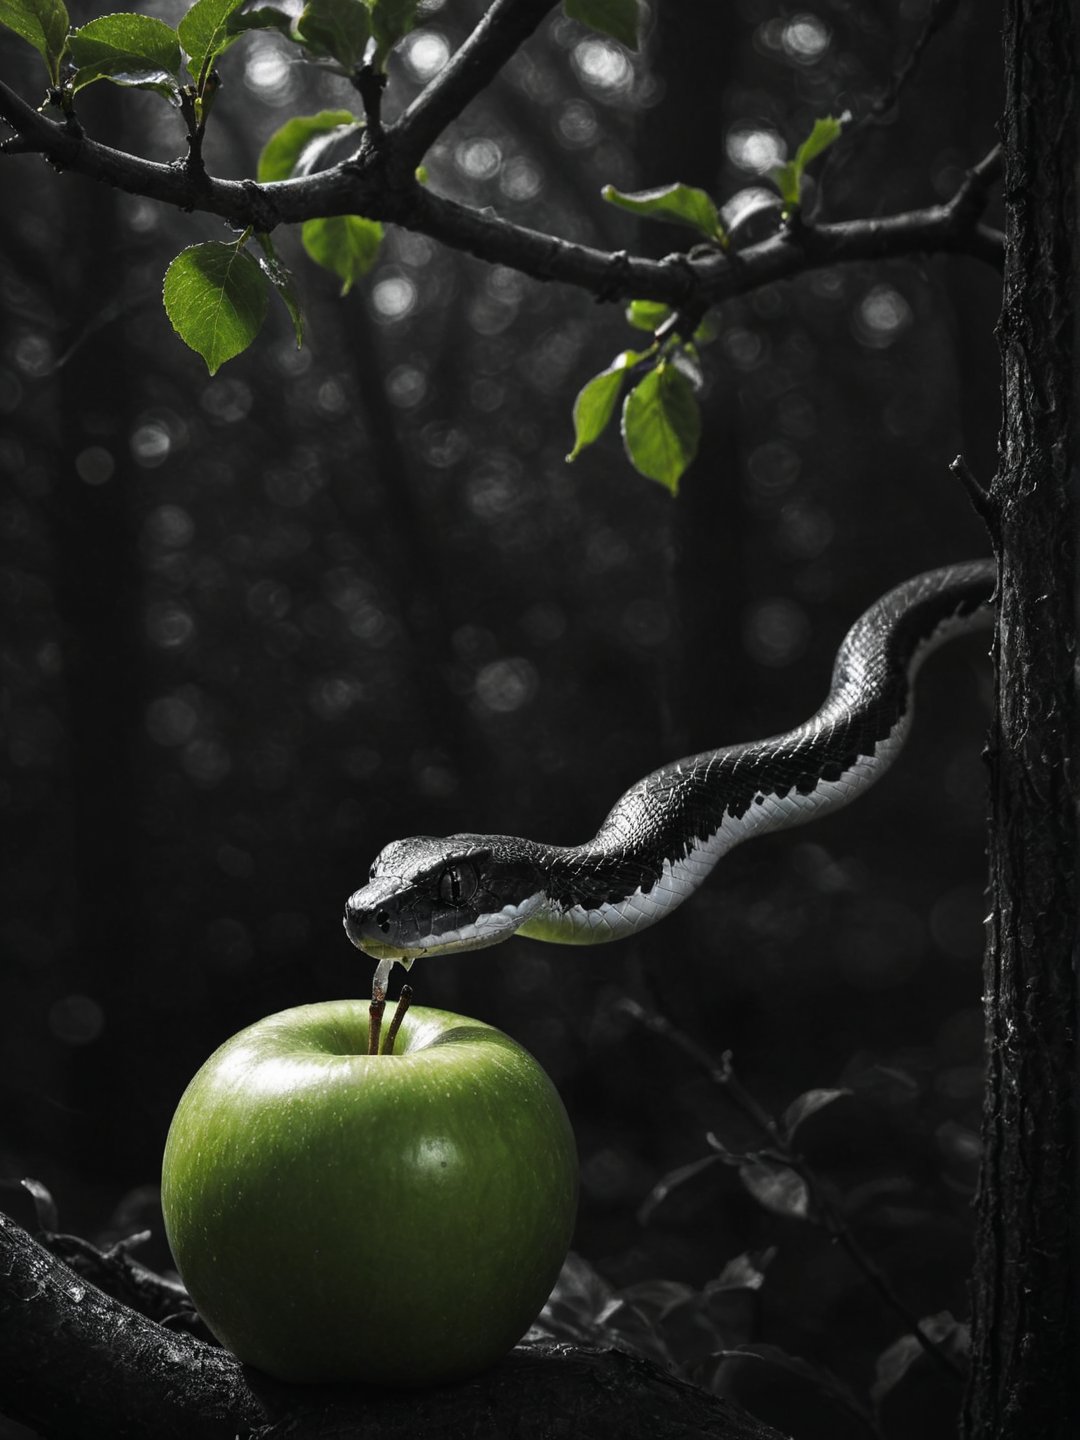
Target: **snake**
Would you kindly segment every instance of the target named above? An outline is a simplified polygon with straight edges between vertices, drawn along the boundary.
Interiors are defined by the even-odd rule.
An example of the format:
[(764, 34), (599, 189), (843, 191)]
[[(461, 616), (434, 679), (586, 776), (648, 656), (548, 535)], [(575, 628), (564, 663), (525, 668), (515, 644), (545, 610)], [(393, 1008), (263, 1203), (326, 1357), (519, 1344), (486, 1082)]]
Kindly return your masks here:
[(667, 764), (638, 780), (617, 800), (592, 840), (569, 847), (512, 836), (474, 833), (396, 839), (379, 852), (366, 883), (348, 898), (344, 926), (351, 943), (376, 960), (384, 977), (396, 961), (408, 968), (417, 957), (491, 947), (515, 934), (565, 945), (592, 945), (634, 935), (664, 918), (698, 890), (723, 854), (752, 837), (812, 821), (854, 801), (891, 766), (911, 729), (915, 675), (927, 655), (947, 640), (991, 621), (997, 573), (992, 560), (972, 560), (925, 572), (901, 583), (876, 600), (851, 627), (837, 650), (827, 699), (808, 721), (779, 735), (706, 751)]

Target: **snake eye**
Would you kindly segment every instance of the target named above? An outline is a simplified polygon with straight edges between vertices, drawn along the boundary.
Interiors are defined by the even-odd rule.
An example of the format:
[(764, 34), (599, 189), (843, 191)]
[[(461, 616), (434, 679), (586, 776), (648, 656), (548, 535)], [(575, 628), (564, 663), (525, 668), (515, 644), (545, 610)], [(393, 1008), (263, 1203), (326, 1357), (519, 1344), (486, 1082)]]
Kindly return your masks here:
[(478, 884), (478, 878), (474, 868), (470, 863), (446, 867), (439, 876), (438, 889), (440, 899), (447, 903), (457, 906), (466, 903), (476, 891)]

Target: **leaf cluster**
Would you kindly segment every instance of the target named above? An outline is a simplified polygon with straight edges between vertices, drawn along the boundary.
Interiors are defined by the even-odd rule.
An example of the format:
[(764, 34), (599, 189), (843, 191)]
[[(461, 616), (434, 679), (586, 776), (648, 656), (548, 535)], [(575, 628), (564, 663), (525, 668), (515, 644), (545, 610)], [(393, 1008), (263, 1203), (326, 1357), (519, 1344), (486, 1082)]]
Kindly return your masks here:
[[(303, 340), (303, 316), (293, 275), (277, 256), (269, 233), (245, 231), (234, 243), (210, 242), (188, 247), (168, 266), (163, 295), (166, 313), (178, 336), (204, 359), (211, 374), (252, 344), (265, 318), (269, 288), (277, 292), (289, 311), (299, 348)], [(260, 155), (257, 171), (260, 184), (285, 179), (315, 167), (328, 144), (348, 139), (363, 130), (364, 120), (347, 110), (324, 110), (314, 115), (292, 117), (269, 138)], [(304, 222), (301, 233), (302, 245), (311, 259), (340, 279), (342, 296), (375, 264), (383, 236), (382, 223), (354, 215), (320, 217)], [(253, 253), (249, 243), (253, 239), (257, 248)]]
[(196, 0), (175, 29), (156, 17), (134, 13), (114, 13), (97, 17), (80, 27), (72, 27), (64, 0), (0, 0), (0, 21), (33, 46), (44, 60), (54, 101), (70, 114), (72, 96), (92, 82), (106, 78), (117, 85), (154, 90), (182, 109), (185, 99), (206, 103), (213, 87), (212, 70), (225, 51), (246, 33), (266, 28), (279, 32), (315, 59), (328, 61), (350, 75), (372, 49), (370, 63), (383, 71), (390, 51), (413, 27), (418, 0), (310, 0), (298, 18), (273, 4), (244, 10), (245, 0)]
[[(656, 340), (644, 351), (622, 351), (607, 368), (592, 378), (579, 392), (572, 408), (576, 443), (567, 458), (570, 462), (599, 438), (609, 423), (628, 383), (621, 409), (621, 432), (627, 456), (638, 472), (664, 485), (675, 495), (680, 477), (697, 453), (702, 423), (695, 391), (703, 384), (694, 346), (673, 335), (664, 341)], [(637, 323), (635, 309), (649, 302), (634, 302), (628, 311), (631, 323)], [(666, 313), (668, 306), (648, 307)]]
[[(273, 4), (244, 8), (247, 0), (196, 0), (174, 28), (156, 17), (133, 13), (107, 14), (73, 29), (64, 0), (0, 0), (0, 21), (36, 49), (47, 67), (50, 102), (73, 122), (75, 96), (97, 80), (158, 93), (178, 109), (188, 127), (189, 166), (201, 169), (201, 143), (220, 81), (215, 65), (236, 41), (253, 30), (273, 30), (300, 48), (306, 58), (350, 79), (363, 96), (374, 93), (364, 76), (384, 77), (391, 52), (415, 25), (419, 0), (308, 0), (298, 17)], [(181, 339), (202, 356), (211, 374), (251, 345), (265, 318), (270, 288), (277, 292), (289, 310), (299, 346), (303, 338), (303, 321), (294, 279), (275, 253), (269, 234), (245, 230), (234, 243), (212, 242), (188, 247), (166, 271), (163, 299), (168, 318)], [(346, 110), (326, 110), (288, 120), (264, 145), (257, 168), (257, 182), (265, 184), (313, 173), (335, 145), (361, 135), (366, 121)], [(342, 296), (375, 264), (383, 234), (381, 223), (358, 215), (332, 215), (304, 221), (300, 240), (310, 259), (340, 279)], [(635, 48), (641, 23), (640, 0), (565, 0), (566, 14)]]
[[(860, 1431), (883, 1440), (882, 1413), (892, 1394), (926, 1355), (913, 1335), (902, 1335), (880, 1353), (866, 1394), (816, 1358), (812, 1360), (758, 1337), (760, 1298), (770, 1285), (770, 1271), (781, 1255), (777, 1245), (732, 1256), (702, 1287), (666, 1278), (652, 1278), (620, 1286), (612, 1285), (581, 1255), (570, 1253), (551, 1297), (526, 1338), (623, 1350), (644, 1358), (714, 1394), (731, 1396), (734, 1377), (749, 1363), (786, 1376), (856, 1423)], [(948, 1311), (925, 1317), (920, 1323), (935, 1345), (961, 1365), (971, 1345), (967, 1328)]]
[[(864, 1399), (822, 1368), (771, 1345), (762, 1346), (745, 1313), (725, 1317), (726, 1327), (715, 1322), (716, 1281), (682, 1295), (677, 1304), (697, 1315), (698, 1328), (713, 1328), (716, 1342), (692, 1377), (707, 1387), (723, 1383), (728, 1361), (748, 1353), (788, 1371), (858, 1418), (866, 1429), (880, 1438), (882, 1407), (916, 1362), (957, 1384), (966, 1376), (967, 1330), (948, 1313), (921, 1317), (909, 1308), (885, 1272), (852, 1231), (852, 1221), (869, 1196), (868, 1186), (855, 1186), (845, 1195), (809, 1162), (802, 1151), (803, 1127), (815, 1116), (856, 1093), (850, 1088), (812, 1088), (801, 1093), (776, 1117), (737, 1077), (730, 1052), (718, 1058), (663, 1016), (626, 997), (619, 1010), (680, 1051), (709, 1078), (758, 1141), (731, 1146), (712, 1130), (706, 1134), (707, 1153), (662, 1175), (639, 1207), (638, 1220), (647, 1225), (675, 1192), (694, 1183), (715, 1166), (729, 1168), (755, 1203), (785, 1225), (780, 1234), (816, 1231), (824, 1235), (906, 1332), (876, 1355), (874, 1379)], [(731, 1266), (737, 1266), (745, 1288), (762, 1289), (775, 1248), (761, 1256), (743, 1255), (726, 1268), (720, 1279), (731, 1279)], [(667, 1310), (656, 1319), (666, 1323)]]
[[(415, 23), (420, 0), (309, 0), (299, 15), (248, 0), (196, 0), (174, 29), (150, 15), (110, 14), (71, 30), (63, 0), (0, 0), (0, 20), (38, 50), (50, 76), (50, 102), (67, 117), (67, 127), (51, 122), (66, 164), (77, 127), (73, 103), (80, 90), (97, 79), (158, 92), (177, 107), (189, 130), (183, 203), (214, 210), (247, 227), (234, 243), (192, 246), (169, 267), (165, 289), (166, 312), (180, 337), (203, 356), (211, 373), (250, 344), (263, 322), (270, 288), (286, 303), (300, 344), (303, 328), (297, 289), (265, 233), (275, 224), (296, 219), (307, 256), (337, 277), (344, 296), (376, 263), (383, 234), (381, 221), (362, 214), (331, 214), (354, 177), (377, 176), (358, 203), (488, 259), (505, 259), (527, 274), (591, 284), (601, 296), (613, 258), (577, 249), (569, 265), (570, 245), (537, 246), (538, 234), (485, 215), (418, 189), (427, 179), (419, 158), (484, 81), (484, 65), (473, 64), (476, 49), (505, 59), (501, 46), (522, 38), (544, 13), (544, 4), (526, 3), (509, 40), (492, 45), (490, 32), (515, 20), (514, 7), (495, 5), (455, 57), (394, 124), (384, 129), (378, 112), (389, 56)], [(818, 118), (789, 161), (770, 172), (771, 189), (749, 187), (722, 202), (682, 181), (630, 193), (605, 185), (601, 198), (636, 217), (680, 226), (694, 233), (691, 247), (660, 262), (635, 261), (616, 292), (625, 296), (662, 280), (658, 298), (631, 300), (627, 316), (633, 327), (651, 333), (646, 346), (624, 350), (581, 388), (574, 405), (571, 461), (599, 439), (618, 410), (624, 448), (635, 469), (675, 493), (701, 442), (702, 348), (718, 334), (717, 305), (730, 294), (795, 272), (801, 265), (925, 249), (969, 247), (984, 258), (1000, 261), (1000, 238), (973, 220), (992, 169), (992, 155), (947, 205), (881, 222), (812, 227), (802, 220), (808, 170), (841, 136), (850, 115)], [(365, 117), (330, 109), (292, 117), (265, 143), (255, 176), (260, 187), (321, 174), (337, 188), (300, 203), (301, 185), (276, 195), (249, 187), (260, 203), (235, 208), (203, 169), (200, 149), (219, 83), (217, 62), (237, 39), (254, 29), (274, 30), (300, 49), (302, 57), (349, 79), (360, 95)], [(637, 47), (644, 11), (641, 0), (562, 0), (565, 14), (629, 47)], [(121, 184), (111, 152), (101, 160), (111, 182)], [(746, 269), (729, 262), (743, 249)], [(50, 140), (21, 148), (54, 149)]]
[[(574, 406), (575, 443), (567, 458), (570, 462), (604, 433), (629, 382), (621, 410), (621, 433), (626, 454), (636, 470), (676, 494), (681, 476), (696, 456), (702, 424), (697, 396), (703, 387), (697, 349), (716, 337), (717, 327), (711, 315), (703, 318), (678, 315), (668, 306), (652, 301), (634, 300), (626, 310), (630, 325), (653, 333), (653, 343), (643, 351), (623, 351), (579, 391)], [(725, 205), (726, 225), (715, 200), (702, 189), (678, 182), (647, 190), (625, 193), (608, 184), (600, 193), (610, 203), (639, 217), (681, 225), (696, 232), (699, 244), (728, 252), (738, 244), (738, 227), (761, 209), (761, 203)], [(848, 117), (818, 119), (790, 162), (771, 173), (780, 197), (779, 218), (791, 222), (801, 205), (806, 167), (839, 139)]]
[[(0, 20), (34, 47), (45, 61), (53, 103), (72, 118), (75, 95), (97, 80), (159, 93), (177, 108), (187, 122), (192, 157), (196, 159), (218, 85), (216, 63), (245, 33), (272, 28), (300, 47), (308, 57), (350, 76), (364, 63), (383, 72), (390, 52), (413, 26), (418, 0), (310, 0), (297, 18), (272, 5), (243, 10), (244, 0), (196, 0), (174, 29), (156, 17), (133, 13), (108, 14), (73, 29), (63, 0), (0, 0)], [(232, 243), (214, 242), (188, 247), (166, 271), (163, 296), (166, 313), (178, 335), (203, 357), (211, 374), (253, 342), (265, 316), (269, 289), (276, 290), (288, 308), (299, 345), (303, 337), (301, 309), (293, 277), (277, 257), (268, 234), (259, 234), (256, 254), (248, 248), (249, 231)], [(257, 179), (264, 184), (316, 167), (321, 144), (360, 132), (364, 122), (347, 111), (325, 111), (313, 116), (295, 117), (271, 137), (260, 156)], [(375, 262), (382, 234), (381, 224), (356, 216), (337, 216), (307, 221), (301, 239), (307, 254), (342, 281), (342, 294)]]

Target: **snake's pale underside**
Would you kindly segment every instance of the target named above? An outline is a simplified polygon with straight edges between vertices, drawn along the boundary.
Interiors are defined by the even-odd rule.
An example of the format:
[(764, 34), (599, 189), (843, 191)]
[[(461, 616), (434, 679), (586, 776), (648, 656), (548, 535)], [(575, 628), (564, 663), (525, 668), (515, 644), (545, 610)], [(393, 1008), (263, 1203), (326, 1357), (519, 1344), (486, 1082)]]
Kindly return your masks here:
[(593, 838), (577, 846), (552, 845), (512, 836), (463, 833), (441, 838), (423, 836), (394, 841), (377, 855), (367, 884), (348, 899), (344, 926), (354, 944), (389, 968), (387, 962), (490, 946), (516, 934), (566, 944), (597, 944), (633, 934), (663, 918), (698, 889), (722, 854), (759, 833), (804, 823), (854, 800), (890, 766), (912, 723), (912, 680), (925, 655), (949, 638), (988, 621), (996, 579), (995, 564), (987, 560), (957, 564), (913, 577), (881, 597), (854, 624), (838, 649), (827, 699), (810, 720), (780, 735), (696, 754), (664, 766), (641, 779), (619, 798)]

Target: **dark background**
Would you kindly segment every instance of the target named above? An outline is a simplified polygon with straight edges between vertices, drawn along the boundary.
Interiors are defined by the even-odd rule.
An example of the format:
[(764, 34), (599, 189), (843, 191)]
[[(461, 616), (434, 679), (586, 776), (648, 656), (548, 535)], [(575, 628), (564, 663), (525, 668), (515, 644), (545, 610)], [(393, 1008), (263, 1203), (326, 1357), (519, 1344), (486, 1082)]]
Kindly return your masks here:
[[(183, 245), (229, 236), (213, 218), (168, 213), (26, 159), (1, 161), (0, 292), (0, 844), (0, 1178), (34, 1175), (54, 1192), (64, 1228), (106, 1238), (151, 1223), (147, 1260), (166, 1265), (154, 1195), (164, 1131), (185, 1082), (215, 1045), (255, 1017), (299, 1003), (367, 992), (372, 966), (346, 943), (340, 911), (382, 844), (401, 835), (488, 829), (571, 843), (587, 838), (630, 782), (680, 753), (777, 732), (817, 706), (842, 632), (878, 593), (918, 570), (985, 552), (988, 544), (947, 464), (958, 451), (987, 479), (997, 435), (996, 275), (972, 260), (935, 258), (823, 271), (729, 304), (706, 360), (705, 437), (677, 501), (631, 471), (613, 434), (568, 467), (573, 394), (635, 336), (617, 307), (523, 279), (394, 230), (369, 278), (344, 300), (288, 235), (279, 247), (298, 275), (310, 329), (299, 353), (280, 306), (253, 348), (215, 377), (171, 333), (159, 303), (164, 266)], [(810, 1087), (845, 1085), (855, 1092), (806, 1124), (804, 1146), (915, 1313), (964, 1312), (981, 1080), (982, 738), (990, 701), (985, 639), (955, 645), (927, 666), (915, 733), (899, 766), (867, 800), (827, 821), (735, 851), (696, 898), (661, 926), (611, 948), (561, 950), (524, 940), (415, 967), (416, 1000), (493, 1021), (532, 1049), (559, 1084), (578, 1133), (583, 1185), (577, 1249), (614, 1287), (663, 1276), (701, 1287), (738, 1253), (779, 1247), (749, 1322), (752, 1335), (829, 1366), (860, 1391), (902, 1327), (817, 1230), (766, 1214), (722, 1166), (683, 1186), (642, 1226), (635, 1211), (661, 1175), (704, 1154), (707, 1129), (738, 1146), (746, 1129), (682, 1055), (635, 1027), (617, 1007), (624, 994), (657, 1008), (717, 1054), (730, 1049), (743, 1082), (774, 1110)], [(686, 244), (686, 233), (643, 225), (599, 201), (600, 185), (700, 184), (721, 201), (750, 183), (776, 143), (791, 152), (819, 114), (865, 113), (892, 85), (927, 21), (926, 0), (663, 5), (644, 57), (631, 57), (557, 13), (428, 157), (432, 186), (562, 236), (659, 255)], [(997, 13), (960, 2), (891, 106), (843, 140), (821, 174), (821, 218), (867, 216), (943, 200), (992, 143), (999, 102)], [(346, 85), (293, 64), (283, 42), (255, 36), (228, 53), (207, 159), (215, 174), (250, 175), (259, 147), (288, 114), (352, 103)], [(167, 161), (182, 149), (180, 122), (161, 100), (97, 85), (80, 107), (91, 133)], [(432, 4), (391, 70), (389, 114), (415, 92), (442, 39), (456, 46), (477, 6)], [(769, 1395), (761, 1407), (802, 1434), (848, 1434), (836, 1410)], [(3, 34), (0, 73), (33, 99), (29, 49)]]

